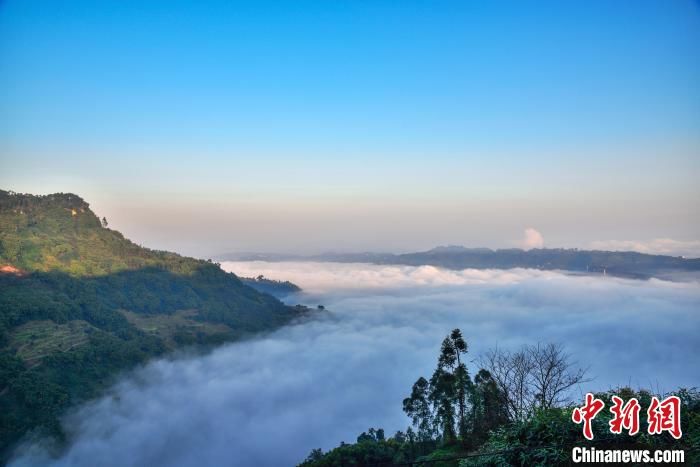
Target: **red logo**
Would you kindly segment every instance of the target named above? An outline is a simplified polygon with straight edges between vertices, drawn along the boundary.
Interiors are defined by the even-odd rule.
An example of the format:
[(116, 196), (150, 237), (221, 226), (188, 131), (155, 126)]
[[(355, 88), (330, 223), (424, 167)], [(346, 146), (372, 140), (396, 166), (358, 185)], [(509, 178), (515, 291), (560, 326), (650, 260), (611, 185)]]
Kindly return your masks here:
[(650, 406), (647, 411), (648, 419), (648, 434), (660, 434), (666, 430), (676, 439), (681, 439), (682, 433), (680, 423), (680, 399), (676, 396), (670, 396), (660, 402), (658, 398), (653, 397)]
[(593, 440), (592, 421), (596, 416), (604, 407), (605, 405), (603, 401), (594, 397), (593, 393), (586, 393), (586, 404), (580, 408), (575, 408), (572, 414), (572, 420), (578, 424), (583, 422), (583, 435), (589, 440)]
[(629, 435), (636, 435), (639, 431), (639, 418), (640, 404), (636, 398), (632, 398), (626, 404), (619, 396), (612, 396), (613, 406), (610, 410), (613, 414), (613, 418), (609, 423), (610, 431), (615, 434), (621, 434), (623, 429), (627, 430)]
[[(660, 401), (657, 397), (653, 397), (647, 411), (648, 433), (652, 435), (660, 434), (665, 431), (669, 433), (676, 439), (680, 439), (682, 435), (680, 419), (681, 400), (676, 396), (670, 396)], [(628, 434), (632, 436), (639, 432), (639, 415), (641, 407), (637, 399), (632, 398), (626, 402), (618, 396), (612, 396), (613, 405), (610, 409), (613, 416), (609, 423), (610, 432), (614, 434), (622, 434), (623, 430), (627, 430)], [(585, 404), (581, 407), (575, 407), (572, 413), (572, 420), (578, 424), (583, 423), (583, 434), (586, 439), (593, 441), (592, 422), (605, 406), (604, 402), (596, 397), (591, 393), (586, 393)]]

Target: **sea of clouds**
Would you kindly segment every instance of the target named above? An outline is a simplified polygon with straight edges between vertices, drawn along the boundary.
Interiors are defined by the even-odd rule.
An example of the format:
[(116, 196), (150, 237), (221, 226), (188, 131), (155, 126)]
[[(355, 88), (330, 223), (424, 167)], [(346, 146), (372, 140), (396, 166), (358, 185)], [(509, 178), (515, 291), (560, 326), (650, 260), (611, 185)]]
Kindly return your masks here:
[[(130, 374), (110, 390), (109, 395), (75, 410), (62, 422), (72, 441), (69, 450), (54, 465), (87, 466), (200, 465), (281, 466), (299, 463), (313, 447), (332, 448), (341, 441), (354, 442), (356, 436), (371, 426), (385, 428), (389, 434), (408, 425), (400, 403), (417, 377), (431, 375), (442, 338), (453, 328), (460, 327), (468, 342), (472, 374), (478, 369), (472, 360), (491, 347), (516, 348), (526, 343), (561, 342), (581, 367), (588, 367), (593, 380), (571, 394), (577, 401), (587, 388), (603, 390), (623, 385), (666, 391), (682, 386), (697, 386), (700, 380), (697, 356), (700, 351), (700, 282), (641, 281), (520, 269), (451, 271), (432, 267), (384, 266), (366, 264), (227, 262), (221, 266), (240, 275), (289, 280), (304, 288), (304, 292), (288, 298), (288, 303), (325, 304), (324, 312), (259, 338), (227, 345), (207, 355), (158, 360)], [(48, 464), (41, 442), (23, 446), (13, 465)]]

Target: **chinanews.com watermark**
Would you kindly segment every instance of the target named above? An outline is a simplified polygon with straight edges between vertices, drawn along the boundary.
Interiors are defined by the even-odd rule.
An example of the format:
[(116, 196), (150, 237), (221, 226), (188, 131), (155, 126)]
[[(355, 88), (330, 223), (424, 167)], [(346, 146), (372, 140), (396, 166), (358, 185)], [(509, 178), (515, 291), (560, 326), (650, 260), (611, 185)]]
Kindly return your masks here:
[(634, 463), (636, 464), (643, 463), (647, 464), (652, 463), (685, 463), (685, 452), (682, 450), (644, 450), (622, 449), (599, 449), (583, 447), (574, 447), (572, 450), (572, 463)]
[[(685, 450), (663, 449), (655, 450), (633, 449), (597, 449), (593, 447), (573, 447), (571, 455), (572, 463), (642, 463), (646, 464), (657, 463), (685, 463)], [(670, 434), (674, 439), (678, 440), (682, 438), (681, 421), (681, 399), (676, 396), (669, 396), (662, 400), (653, 396), (646, 411), (647, 423), (647, 434), (652, 435), (659, 435), (666, 432)], [(640, 412), (642, 407), (636, 397), (625, 401), (616, 395), (611, 397), (613, 404), (610, 410), (612, 417), (608, 424), (610, 433), (621, 434), (625, 431), (630, 437), (640, 433)], [(575, 407), (572, 413), (572, 420), (577, 424), (582, 424), (583, 436), (591, 442), (594, 438), (592, 421), (605, 407), (604, 401), (595, 397), (592, 393), (587, 393), (583, 407)]]

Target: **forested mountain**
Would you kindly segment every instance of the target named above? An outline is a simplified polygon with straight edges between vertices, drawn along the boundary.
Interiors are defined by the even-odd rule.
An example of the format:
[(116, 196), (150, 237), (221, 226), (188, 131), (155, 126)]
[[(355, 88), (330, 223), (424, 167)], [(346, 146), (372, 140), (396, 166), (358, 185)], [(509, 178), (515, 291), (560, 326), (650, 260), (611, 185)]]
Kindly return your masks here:
[(185, 345), (219, 343), (282, 325), (306, 310), (302, 307), (288, 307), (275, 298), (243, 284), (234, 274), (225, 272), (215, 263), (180, 256), (174, 253), (146, 249), (126, 239), (118, 232), (108, 228), (106, 219), (100, 220), (84, 200), (73, 194), (38, 196), (0, 191), (0, 463), (14, 443), (30, 430), (62, 436), (57, 417), (69, 404), (94, 396), (109, 383), (118, 371), (130, 368), (152, 357)]
[(420, 266), (429, 265), (451, 269), (495, 269), (528, 268), (544, 270), (560, 270), (583, 273), (612, 275), (616, 276), (643, 279), (651, 277), (674, 277), (679, 274), (689, 273), (696, 274), (700, 273), (700, 258), (687, 258), (659, 255), (653, 255), (627, 251), (609, 251), (566, 249), (538, 249), (524, 250), (515, 248), (494, 250), (486, 248), (467, 248), (460, 246), (444, 246), (421, 252), (400, 254), (384, 253), (327, 253), (311, 256), (283, 255), (254, 253), (229, 254), (220, 256), (222, 260), (263, 261), (308, 261), (355, 262)]

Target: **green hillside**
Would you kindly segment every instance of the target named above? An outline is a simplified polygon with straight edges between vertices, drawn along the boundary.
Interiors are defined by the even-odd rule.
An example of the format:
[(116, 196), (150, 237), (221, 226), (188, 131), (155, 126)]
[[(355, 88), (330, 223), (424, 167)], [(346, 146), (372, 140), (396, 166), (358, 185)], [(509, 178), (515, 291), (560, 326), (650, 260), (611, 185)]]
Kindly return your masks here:
[(106, 228), (101, 221), (90, 209), (89, 204), (77, 195), (64, 193), (41, 196), (14, 193), (0, 190), (0, 260), (26, 271), (36, 272), (61, 271), (76, 277), (102, 275), (152, 266), (180, 274), (191, 274), (206, 263), (199, 260), (180, 256), (174, 253), (146, 249), (124, 238), (119, 232)]
[(96, 395), (111, 382), (118, 371), (131, 368), (149, 358), (186, 345), (212, 345), (283, 325), (306, 309), (288, 307), (273, 297), (245, 285), (233, 274), (223, 271), (217, 264), (138, 246), (104, 224), (81, 198), (72, 194), (37, 196), (0, 191), (0, 455), (0, 461), (19, 439), (30, 430), (62, 436), (57, 418), (68, 405)]

